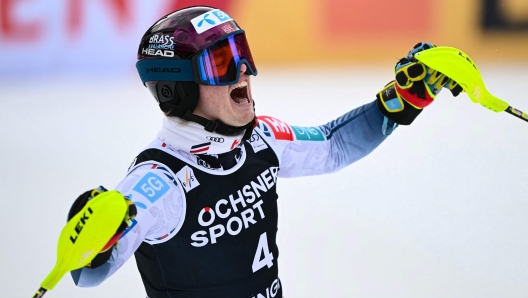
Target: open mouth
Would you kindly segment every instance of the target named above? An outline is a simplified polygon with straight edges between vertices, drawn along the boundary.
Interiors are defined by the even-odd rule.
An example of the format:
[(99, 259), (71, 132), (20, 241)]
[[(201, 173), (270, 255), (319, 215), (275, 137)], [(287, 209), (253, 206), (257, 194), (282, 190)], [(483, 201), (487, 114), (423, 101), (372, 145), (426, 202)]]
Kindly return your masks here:
[(248, 91), (248, 85), (247, 81), (240, 81), (231, 92), (230, 95), (232, 100), (236, 103), (240, 105), (245, 105), (250, 103)]

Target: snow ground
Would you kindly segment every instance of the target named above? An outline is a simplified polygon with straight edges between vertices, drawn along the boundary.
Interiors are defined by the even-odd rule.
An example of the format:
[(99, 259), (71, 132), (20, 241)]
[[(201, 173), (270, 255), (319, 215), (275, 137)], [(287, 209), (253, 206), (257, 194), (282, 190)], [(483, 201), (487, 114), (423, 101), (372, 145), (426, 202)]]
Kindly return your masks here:
[[(324, 176), (279, 180), (279, 221), (280, 272), (286, 297), (526, 297), (528, 293), (528, 184), (528, 124), (505, 113), (496, 114), (471, 103), (465, 94), (454, 100), (446, 90), (410, 127), (401, 127), (371, 155), (338, 173)], [(2, 192), (0, 214), (1, 238), (0, 269), (2, 297), (31, 297), (54, 264), (56, 241), (72, 201), (85, 190), (100, 185), (111, 188), (118, 183), (136, 154), (154, 138), (160, 126), (162, 117), (148, 91), (142, 87), (136, 75), (115, 78), (61, 78), (34, 80), (11, 79), (0, 82), (0, 188)], [(390, 69), (363, 69), (351, 67), (338, 69), (262, 69), (252, 84), (258, 114), (274, 116), (294, 125), (319, 125), (374, 99), (374, 94), (391, 79)], [(117, 274), (95, 289), (76, 288), (68, 275), (45, 297), (146, 297), (134, 260), (130, 260)], [(489, 90), (515, 107), (528, 110), (525, 88), (528, 81), (528, 65), (485, 65), (480, 67)]]

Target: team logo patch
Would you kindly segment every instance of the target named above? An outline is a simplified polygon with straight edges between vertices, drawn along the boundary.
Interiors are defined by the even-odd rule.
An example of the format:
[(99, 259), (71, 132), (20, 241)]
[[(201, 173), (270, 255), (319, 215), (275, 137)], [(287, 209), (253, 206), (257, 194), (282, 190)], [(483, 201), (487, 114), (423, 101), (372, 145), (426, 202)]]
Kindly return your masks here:
[(159, 176), (151, 172), (149, 172), (134, 186), (133, 190), (139, 193), (148, 199), (152, 203), (153, 203), (163, 196), (171, 187)]
[(200, 144), (192, 146), (190, 152), (190, 153), (195, 154), (199, 154), (207, 152), (209, 150), (211, 143), (212, 142), (208, 142), (206, 143)]
[(176, 175), (176, 176), (182, 185), (186, 192), (188, 192), (196, 187), (200, 185), (200, 184), (194, 174), (193, 169), (188, 166), (184, 166)]
[(293, 132), (290, 126), (284, 122), (278, 119), (272, 117), (266, 116), (260, 116), (258, 117), (259, 121), (262, 121), (267, 124), (273, 133), (275, 139), (293, 141), (294, 137)]
[(228, 25), (222, 26), (222, 28), (225, 33), (230, 33), (235, 31), (236, 30), (232, 28), (230, 24), (226, 24)]
[(292, 129), (295, 135), (296, 140), (317, 141), (323, 141), (326, 139), (325, 137), (319, 128), (313, 127), (305, 127), (291, 126)]
[(251, 145), (255, 153), (268, 148), (267, 144), (263, 141), (259, 134), (255, 133), (254, 132), (249, 140), (247, 140)]
[(226, 13), (221, 10), (217, 9), (205, 13), (192, 19), (191, 22), (196, 30), (198, 34), (200, 34), (208, 30), (233, 19)]

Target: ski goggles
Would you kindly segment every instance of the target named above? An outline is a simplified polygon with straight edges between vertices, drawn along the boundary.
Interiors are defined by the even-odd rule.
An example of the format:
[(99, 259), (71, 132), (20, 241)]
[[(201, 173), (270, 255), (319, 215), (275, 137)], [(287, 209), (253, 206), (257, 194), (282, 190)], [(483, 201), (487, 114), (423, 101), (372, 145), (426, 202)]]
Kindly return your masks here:
[(241, 30), (234, 33), (227, 35), (193, 55), (192, 60), (154, 59), (146, 59), (137, 62), (136, 66), (144, 84), (149, 81), (194, 81), (199, 84), (205, 85), (216, 86), (232, 85), (238, 82), (242, 64), (246, 64), (247, 69), (246, 73), (250, 75), (257, 75), (257, 71), (244, 31)]
[(246, 64), (247, 68), (246, 73), (253, 75), (257, 75), (257, 70), (244, 32), (235, 34), (226, 36), (207, 47), (193, 57), (193, 62), (197, 69), (198, 76), (196, 81), (201, 84), (218, 86), (234, 84), (238, 82), (241, 65)]

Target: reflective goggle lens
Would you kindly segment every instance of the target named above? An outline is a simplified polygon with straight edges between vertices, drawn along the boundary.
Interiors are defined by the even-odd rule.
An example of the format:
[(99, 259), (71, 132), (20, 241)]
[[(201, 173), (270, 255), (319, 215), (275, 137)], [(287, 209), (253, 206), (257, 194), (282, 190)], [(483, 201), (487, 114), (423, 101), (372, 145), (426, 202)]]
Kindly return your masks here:
[(240, 33), (228, 37), (204, 49), (202, 53), (197, 57), (200, 79), (201, 83), (209, 85), (227, 85), (236, 83), (239, 78), (239, 67), (245, 62), (248, 68), (247, 73), (253, 75), (257, 75), (257, 70), (254, 62), (244, 33)]

